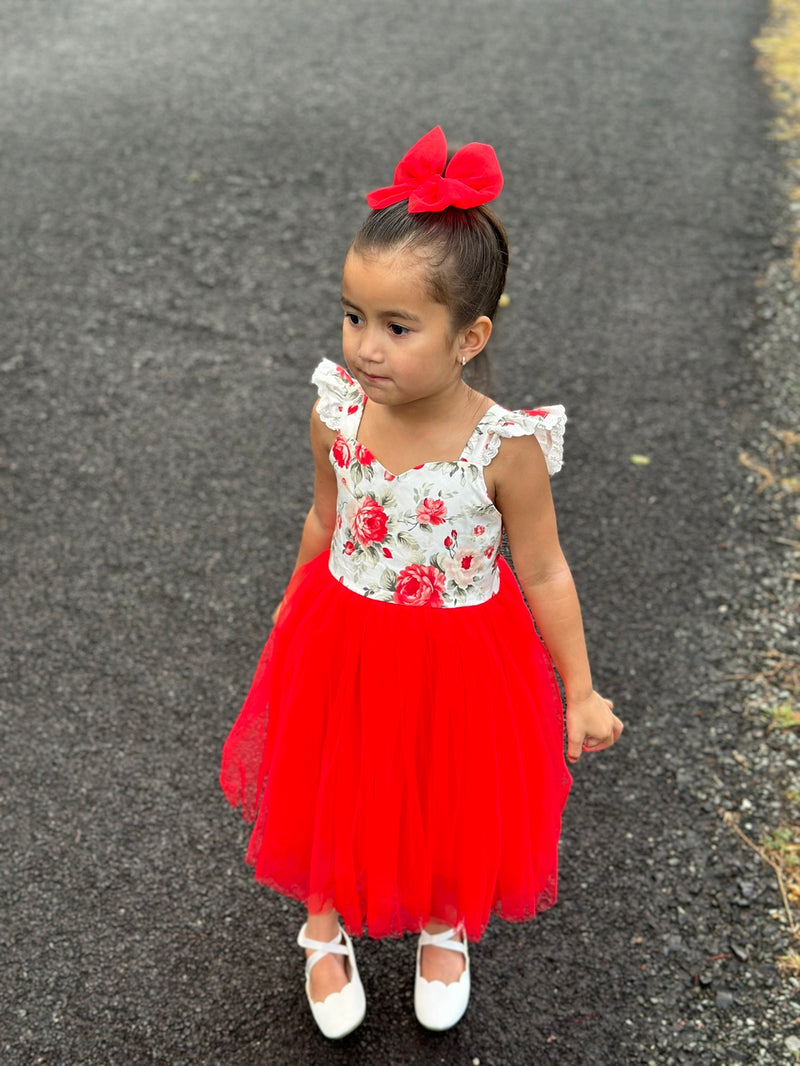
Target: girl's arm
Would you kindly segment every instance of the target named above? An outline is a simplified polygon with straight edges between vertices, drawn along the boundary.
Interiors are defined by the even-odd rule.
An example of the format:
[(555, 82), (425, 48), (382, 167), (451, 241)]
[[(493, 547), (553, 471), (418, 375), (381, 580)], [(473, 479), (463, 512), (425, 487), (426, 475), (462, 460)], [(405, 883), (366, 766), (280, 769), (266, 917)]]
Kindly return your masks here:
[(539, 631), (564, 685), (568, 742), (567, 757), (572, 763), (579, 759), (582, 751), (599, 751), (612, 745), (622, 732), (623, 724), (613, 713), (613, 705), (593, 689), (578, 598), (571, 573), (560, 546), (546, 463), (539, 444), (534, 437), (505, 439), (491, 467), (495, 504), (502, 515), (516, 573)]
[[(311, 414), (310, 434), (315, 470), (313, 501), (305, 520), (293, 574), (302, 566), (330, 547), (336, 519), (337, 485), (329, 457), (329, 453), (336, 436), (335, 432), (326, 426), (317, 414), (317, 404)], [(272, 615), (273, 624), (277, 618), (283, 603), (283, 599)]]

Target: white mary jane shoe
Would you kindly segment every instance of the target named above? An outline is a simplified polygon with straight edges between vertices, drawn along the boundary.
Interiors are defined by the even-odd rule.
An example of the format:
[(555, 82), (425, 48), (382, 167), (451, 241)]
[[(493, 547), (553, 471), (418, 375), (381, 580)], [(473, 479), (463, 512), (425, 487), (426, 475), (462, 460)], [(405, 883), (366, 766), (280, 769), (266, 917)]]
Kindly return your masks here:
[[(414, 1000), (416, 1017), (421, 1024), (428, 1029), (438, 1031), (449, 1029), (457, 1023), (466, 1011), (470, 994), (470, 973), (467, 940), (461, 931), (451, 928), (439, 933), (430, 934), (424, 930), (420, 933), (417, 950)], [(461, 952), (465, 960), (465, 968), (458, 981), (446, 984), (438, 980), (429, 981), (421, 976), (421, 961), (422, 949), (429, 945)]]
[[(297, 939), (300, 947), (311, 950), (312, 954), (306, 958), (305, 977), (306, 994), (315, 1022), (323, 1034), (330, 1039), (339, 1039), (356, 1029), (365, 1016), (366, 1002), (364, 990), (359, 976), (351, 940), (340, 925), (338, 935), (330, 942), (321, 942), (306, 937), (306, 924), (303, 924)], [(329, 995), (321, 1002), (312, 1001), (310, 992), (310, 975), (314, 965), (327, 954), (337, 954), (346, 956), (350, 977), (349, 983), (340, 991)]]

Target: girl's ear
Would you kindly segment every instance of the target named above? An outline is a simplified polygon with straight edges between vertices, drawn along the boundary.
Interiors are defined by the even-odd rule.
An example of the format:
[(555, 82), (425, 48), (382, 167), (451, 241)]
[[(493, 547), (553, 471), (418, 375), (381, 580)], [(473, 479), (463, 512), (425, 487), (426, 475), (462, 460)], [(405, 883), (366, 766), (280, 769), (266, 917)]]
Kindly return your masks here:
[(482, 351), (488, 342), (492, 331), (492, 320), (487, 316), (481, 316), (459, 334), (458, 359), (459, 363), (468, 362)]

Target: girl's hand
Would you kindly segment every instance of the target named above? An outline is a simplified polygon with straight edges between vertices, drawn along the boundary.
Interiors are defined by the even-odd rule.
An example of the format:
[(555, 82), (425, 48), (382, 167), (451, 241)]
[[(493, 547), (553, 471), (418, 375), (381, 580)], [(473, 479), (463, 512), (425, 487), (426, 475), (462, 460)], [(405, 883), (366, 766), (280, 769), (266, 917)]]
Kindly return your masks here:
[(603, 750), (613, 745), (619, 737), (624, 727), (621, 721), (613, 712), (613, 702), (602, 697), (598, 692), (593, 691), (590, 697), (579, 701), (567, 701), (566, 715), (568, 744), (567, 757), (569, 762), (574, 763), (578, 761), (583, 751), (594, 752)]

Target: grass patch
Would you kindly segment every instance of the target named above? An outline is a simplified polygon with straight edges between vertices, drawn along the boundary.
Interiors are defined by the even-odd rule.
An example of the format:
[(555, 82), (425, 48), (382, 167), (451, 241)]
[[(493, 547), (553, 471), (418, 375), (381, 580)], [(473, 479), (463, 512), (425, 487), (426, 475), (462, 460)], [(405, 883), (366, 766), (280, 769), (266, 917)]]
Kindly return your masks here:
[(795, 946), (775, 961), (782, 974), (800, 974), (800, 927), (798, 923), (797, 912), (800, 905), (800, 823), (784, 824), (771, 831), (760, 843), (756, 843), (741, 828), (736, 815), (728, 811), (721, 811), (722, 818), (749, 848), (758, 854), (762, 860), (774, 870), (784, 907), (786, 920)]
[(762, 840), (762, 845), (766, 851), (779, 861), (784, 870), (790, 870), (800, 865), (800, 826), (782, 825)]
[(757, 65), (770, 90), (777, 114), (773, 124), (773, 136), (792, 147), (797, 144), (797, 152), (788, 151), (788, 166), (791, 184), (789, 196), (795, 217), (792, 263), (795, 276), (800, 279), (800, 188), (800, 0), (771, 0), (768, 22), (753, 43), (757, 53)]
[(766, 709), (769, 721), (768, 730), (786, 730), (800, 728), (800, 709), (794, 706), (791, 701), (785, 700)]
[(800, 976), (800, 931), (792, 912), (800, 909), (800, 824), (796, 823), (780, 825), (763, 839), (761, 846), (765, 858), (776, 871), (789, 917), (789, 921), (796, 947), (777, 959), (776, 963), (782, 974), (789, 976)]

